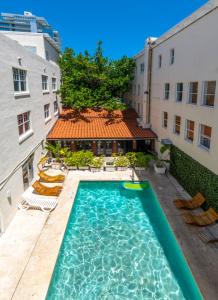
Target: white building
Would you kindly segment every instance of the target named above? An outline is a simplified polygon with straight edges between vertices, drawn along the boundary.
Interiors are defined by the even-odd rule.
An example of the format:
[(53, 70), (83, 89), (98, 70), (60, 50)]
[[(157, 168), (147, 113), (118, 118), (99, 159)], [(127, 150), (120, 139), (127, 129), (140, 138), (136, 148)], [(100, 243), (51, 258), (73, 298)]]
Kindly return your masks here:
[(36, 54), (45, 59), (53, 63), (57, 64), (59, 57), (60, 50), (56, 43), (52, 40), (48, 34), (44, 33), (21, 32), (14, 31), (5, 31), (4, 34), (5, 35), (12, 39), (16, 41), (23, 46), (32, 53)]
[[(143, 112), (143, 119), (152, 129), (157, 135), (156, 149), (160, 149), (161, 140), (166, 139), (172, 141), (173, 144), (213, 172), (218, 175), (218, 58), (218, 41), (215, 37), (217, 36), (218, 16), (218, 1), (210, 1), (190, 16), (155, 41), (150, 43), (145, 46), (145, 50), (135, 57), (137, 66), (143, 61), (148, 66), (144, 73), (144, 87), (140, 89), (144, 95), (133, 97), (132, 104), (141, 116), (142, 109), (138, 101), (146, 108)], [(133, 83), (133, 94), (135, 89), (143, 80), (141, 75), (137, 70), (137, 75)], [(148, 78), (150, 73), (150, 84)]]
[[(8, 225), (16, 211), (18, 203), (24, 190), (30, 185), (33, 178), (37, 172), (37, 165), (43, 150), (43, 145), (47, 134), (53, 125), (58, 116), (59, 110), (59, 101), (56, 92), (59, 87), (60, 81), (60, 70), (54, 59), (51, 63), (43, 55), (31, 53), (16, 41), (9, 38), (2, 32), (0, 35), (0, 75), (1, 79), (0, 84), (0, 142), (1, 148), (0, 171), (0, 231), (3, 232)], [(27, 46), (31, 46), (27, 41), (31, 33), (27, 33), (26, 41), (22, 35), (22, 40)], [(44, 46), (48, 42), (44, 36), (39, 34), (40, 39), (44, 39)]]

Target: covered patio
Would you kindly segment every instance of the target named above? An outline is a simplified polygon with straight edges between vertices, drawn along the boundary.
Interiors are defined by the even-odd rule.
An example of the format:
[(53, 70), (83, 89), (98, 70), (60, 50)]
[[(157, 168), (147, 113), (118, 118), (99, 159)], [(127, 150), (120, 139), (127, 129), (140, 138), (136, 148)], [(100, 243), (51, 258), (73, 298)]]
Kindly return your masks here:
[(157, 137), (151, 129), (140, 127), (137, 122), (137, 114), (132, 108), (125, 111), (114, 111), (112, 114), (104, 110), (95, 110), (87, 109), (82, 112), (67, 109), (62, 112), (59, 118), (50, 132), (47, 137), (47, 140), (51, 143), (59, 141), (63, 147), (68, 146), (72, 151), (85, 150), (91, 150), (96, 155), (102, 155), (109, 156), (115, 153), (124, 153), (132, 151), (143, 151), (141, 152), (149, 151), (153, 152), (154, 150), (155, 140)]

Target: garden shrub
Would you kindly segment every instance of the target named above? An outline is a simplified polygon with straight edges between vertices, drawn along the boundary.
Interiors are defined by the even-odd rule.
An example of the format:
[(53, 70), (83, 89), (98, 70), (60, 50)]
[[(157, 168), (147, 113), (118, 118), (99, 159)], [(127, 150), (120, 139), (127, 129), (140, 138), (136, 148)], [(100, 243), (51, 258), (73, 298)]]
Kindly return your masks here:
[(171, 159), (170, 168), (170, 172), (178, 181), (191, 196), (193, 196), (197, 193), (200, 192), (205, 196), (206, 200), (205, 208), (212, 207), (218, 211), (218, 175), (215, 174), (188, 155), (176, 147), (172, 145), (170, 153)]

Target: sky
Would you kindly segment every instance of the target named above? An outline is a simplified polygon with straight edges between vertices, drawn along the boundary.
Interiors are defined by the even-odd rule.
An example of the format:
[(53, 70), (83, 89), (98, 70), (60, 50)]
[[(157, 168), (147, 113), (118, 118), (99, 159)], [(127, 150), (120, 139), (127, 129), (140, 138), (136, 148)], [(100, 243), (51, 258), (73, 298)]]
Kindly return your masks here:
[(189, 15), (208, 1), (204, 0), (108, 0), (0, 0), (0, 12), (6, 12), (23, 14), (23, 11), (30, 11), (35, 15), (45, 17), (49, 23), (59, 32), (62, 44), (62, 50), (66, 47), (71, 47), (77, 52), (82, 52), (87, 49), (92, 53), (96, 46), (97, 40), (102, 40), (105, 55), (112, 59), (116, 59), (124, 55), (132, 56), (143, 49), (145, 40), (148, 36), (158, 37)]

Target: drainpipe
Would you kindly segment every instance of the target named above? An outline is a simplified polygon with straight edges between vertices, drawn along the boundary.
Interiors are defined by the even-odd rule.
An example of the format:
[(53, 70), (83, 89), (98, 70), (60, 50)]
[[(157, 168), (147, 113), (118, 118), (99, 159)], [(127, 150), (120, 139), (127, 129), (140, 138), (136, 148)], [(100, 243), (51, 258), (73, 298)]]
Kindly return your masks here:
[(150, 124), (151, 119), (150, 115), (151, 111), (151, 91), (152, 73), (152, 54), (153, 56), (152, 47), (152, 39), (150, 38), (147, 39), (148, 50), (148, 54), (147, 59), (148, 59), (147, 66), (148, 64), (147, 71), (147, 89), (145, 93), (147, 94), (146, 109), (146, 124)]

